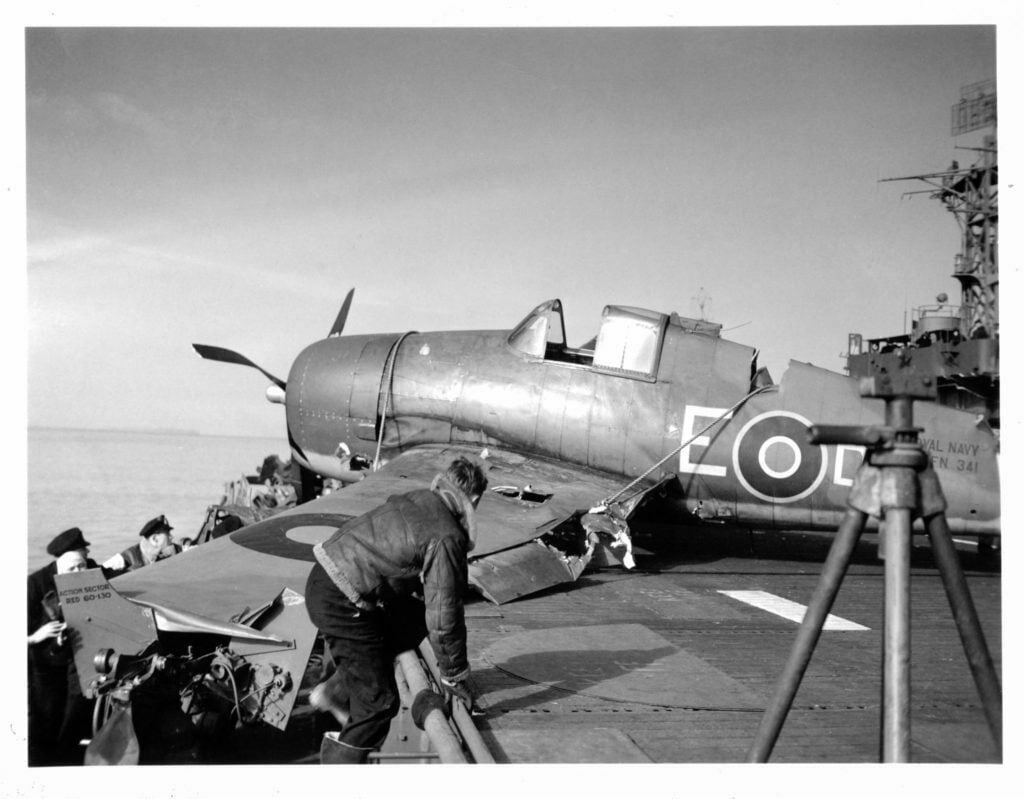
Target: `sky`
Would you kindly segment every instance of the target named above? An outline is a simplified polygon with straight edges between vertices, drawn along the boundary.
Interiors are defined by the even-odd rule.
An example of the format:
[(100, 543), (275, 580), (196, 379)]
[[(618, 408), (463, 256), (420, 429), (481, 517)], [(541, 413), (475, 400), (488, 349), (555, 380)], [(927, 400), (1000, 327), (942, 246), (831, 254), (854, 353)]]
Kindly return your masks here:
[(511, 328), (536, 305), (555, 296), (563, 301), (570, 345), (592, 337), (605, 303), (626, 304), (710, 319), (724, 325), (725, 337), (761, 349), (761, 361), (778, 380), (790, 358), (841, 371), (848, 333), (901, 334), (908, 309), (959, 292), (951, 273), (960, 235), (955, 220), (936, 200), (902, 194), (924, 186), (879, 179), (942, 170), (982, 135), (950, 136), (950, 110), (966, 84), (996, 77), (994, 25), (962, 26), (363, 29), (29, 28), (25, 37), (28, 424), (32, 426), (183, 429), (212, 434), (274, 436), (284, 431), (283, 409), (262, 398), (268, 381), (253, 370), (200, 360), (191, 342), (232, 347), (283, 379), (300, 348), (327, 334), (348, 288), (357, 290), (345, 333)]

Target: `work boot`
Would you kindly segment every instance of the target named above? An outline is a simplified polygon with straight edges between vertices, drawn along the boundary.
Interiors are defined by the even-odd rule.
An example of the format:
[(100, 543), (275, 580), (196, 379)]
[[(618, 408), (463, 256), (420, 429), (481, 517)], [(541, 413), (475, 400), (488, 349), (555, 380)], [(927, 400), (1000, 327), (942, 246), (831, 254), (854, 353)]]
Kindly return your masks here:
[(331, 714), (342, 727), (346, 724), (350, 716), (347, 702), (339, 701), (330, 687), (329, 680), (317, 685), (309, 692), (308, 703), (317, 710)]
[(328, 732), (323, 735), (320, 751), (320, 761), (322, 765), (343, 764), (360, 764), (365, 763), (372, 748), (368, 747), (358, 747), (339, 741), (339, 732)]

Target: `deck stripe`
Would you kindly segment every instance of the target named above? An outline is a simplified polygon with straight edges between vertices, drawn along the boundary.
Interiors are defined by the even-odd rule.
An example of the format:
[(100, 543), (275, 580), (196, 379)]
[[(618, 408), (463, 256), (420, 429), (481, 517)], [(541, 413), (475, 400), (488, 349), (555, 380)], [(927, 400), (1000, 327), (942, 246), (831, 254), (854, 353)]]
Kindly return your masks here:
[[(737, 600), (798, 623), (802, 622), (806, 610), (806, 606), (764, 591), (754, 590), (721, 590), (717, 592)], [(829, 613), (822, 630), (845, 631), (869, 630), (869, 628)]]

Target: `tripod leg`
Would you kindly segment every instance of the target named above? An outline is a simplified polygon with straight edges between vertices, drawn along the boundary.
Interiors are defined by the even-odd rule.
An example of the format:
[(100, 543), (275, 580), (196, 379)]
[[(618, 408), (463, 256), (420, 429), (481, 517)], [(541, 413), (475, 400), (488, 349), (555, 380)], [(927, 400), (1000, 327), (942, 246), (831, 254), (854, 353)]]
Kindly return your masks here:
[(970, 668), (981, 699), (988, 724), (1002, 756), (1002, 701), (1000, 685), (960, 563), (952, 541), (952, 536), (944, 514), (940, 513), (925, 520), (933, 551)]
[(772, 751), (811, 657), (824, 623), (833, 604), (855, 547), (862, 533), (867, 514), (850, 507), (839, 527), (806, 613), (803, 619), (787, 663), (776, 687), (775, 693), (761, 720), (755, 739), (748, 754), (748, 762), (766, 762)]
[(883, 708), (882, 761), (906, 763), (910, 758), (910, 580), (911, 512), (909, 508), (888, 508), (885, 515), (885, 534), (884, 545), (885, 567), (883, 658)]

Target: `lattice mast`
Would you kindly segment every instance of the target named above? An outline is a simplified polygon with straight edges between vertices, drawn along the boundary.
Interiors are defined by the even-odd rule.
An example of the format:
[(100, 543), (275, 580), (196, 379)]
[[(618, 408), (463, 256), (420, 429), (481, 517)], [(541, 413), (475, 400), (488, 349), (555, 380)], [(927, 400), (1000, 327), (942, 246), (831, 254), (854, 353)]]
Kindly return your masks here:
[(891, 365), (888, 361), (901, 358), (905, 348), (931, 348), (932, 371), (938, 382), (940, 403), (982, 412), (995, 427), (999, 421), (999, 375), (998, 352), (999, 322), (997, 117), (995, 80), (988, 80), (962, 87), (960, 100), (951, 108), (951, 135), (956, 136), (990, 127), (979, 146), (955, 148), (972, 152), (975, 162), (964, 169), (955, 159), (945, 171), (885, 179), (889, 181), (915, 180), (929, 185), (928, 189), (906, 192), (904, 196), (923, 193), (942, 202), (956, 219), (961, 231), (961, 251), (955, 255), (953, 276), (961, 286), (960, 306), (948, 305), (945, 293), (937, 296), (937, 305), (915, 307), (910, 334), (865, 340), (858, 334), (850, 334), (846, 368), (852, 376), (865, 376)]
[(998, 190), (996, 85), (994, 79), (963, 86), (960, 101), (951, 107), (951, 135), (959, 136), (972, 131), (990, 127), (980, 147), (957, 147), (977, 154), (975, 163), (963, 169), (956, 160), (943, 172), (884, 179), (888, 181), (919, 180), (934, 188), (908, 193), (904, 196), (925, 193), (941, 201), (954, 216), (961, 230), (961, 251), (955, 256), (953, 277), (961, 284), (960, 333), (964, 339), (990, 338), (998, 336)]
[(958, 221), (962, 234), (961, 252), (955, 258), (954, 276), (961, 284), (962, 334), (967, 338), (997, 337), (999, 332), (998, 295), (998, 193), (996, 89), (994, 81), (984, 81), (963, 88), (961, 100), (952, 109), (952, 136), (991, 126), (991, 132), (984, 137), (978, 160), (970, 169), (953, 171), (939, 196)]

